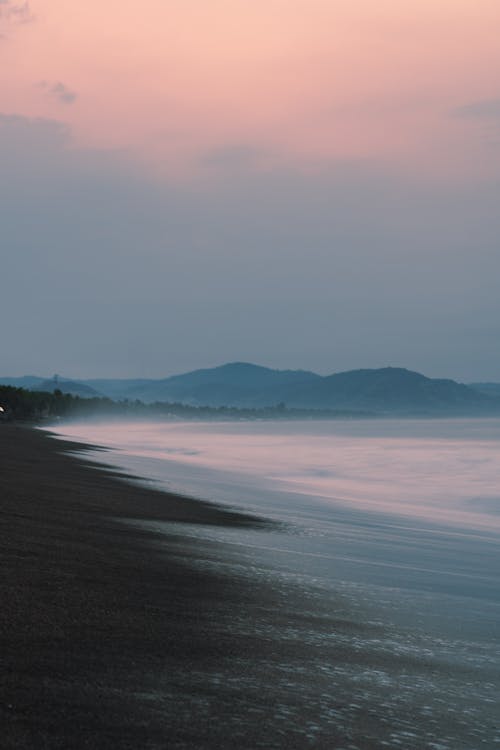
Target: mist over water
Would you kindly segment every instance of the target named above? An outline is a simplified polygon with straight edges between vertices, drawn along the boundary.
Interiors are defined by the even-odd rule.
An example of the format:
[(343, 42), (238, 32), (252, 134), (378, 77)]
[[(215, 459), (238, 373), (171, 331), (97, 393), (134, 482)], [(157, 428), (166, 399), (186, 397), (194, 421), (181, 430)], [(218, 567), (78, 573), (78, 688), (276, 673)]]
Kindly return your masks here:
[[(57, 432), (64, 436), (104, 445), (116, 449), (107, 458), (126, 467), (147, 467), (147, 477), (174, 484), (177, 491), (192, 492), (216, 500), (229, 500), (233, 505), (241, 495), (241, 486), (299, 494), (308, 498), (311, 511), (321, 502), (334, 506), (414, 518), (433, 524), (461, 526), (468, 530), (483, 529), (500, 532), (500, 420), (399, 420), (228, 422), (81, 423), (57, 426)], [(252, 502), (260, 505), (254, 490)]]
[[(168, 490), (224, 504), (286, 524), (287, 533), (277, 534), (219, 529), (190, 529), (190, 533), (259, 551), (260, 556), (296, 575), (306, 575), (330, 587), (340, 580), (362, 585), (380, 586), (416, 600), (418, 593), (455, 597), (453, 605), (437, 598), (422, 617), (434, 623), (438, 610), (446, 620), (450, 611), (460, 610), (459, 630), (471, 612), (470, 599), (478, 605), (500, 607), (500, 420), (419, 420), (208, 422), (124, 422), (62, 425), (57, 428), (60, 435), (108, 447), (104, 461)], [(474, 610), (469, 623), (476, 634), (482, 629), (485, 614)], [(397, 620), (412, 620), (413, 607), (398, 609)], [(103, 460), (103, 452), (96, 453), (97, 460)]]
[[(498, 747), (500, 739), (496, 708), (500, 685), (500, 419), (466, 420), (423, 420), (101, 423), (60, 424), (54, 429), (63, 437), (111, 448), (104, 454), (96, 450), (94, 459), (115, 465), (163, 488), (222, 503), (283, 522), (281, 530), (248, 530), (155, 523), (148, 526), (182, 542), (186, 535), (199, 542), (199, 566), (213, 565), (204, 545), (216, 543), (225, 550), (226, 568), (253, 581), (274, 579), (293, 583), (303, 598), (294, 637), (318, 645), (318, 664), (310, 664), (300, 676), (292, 664), (279, 664), (274, 692), (288, 706), (290, 684), (303, 695), (310, 692), (310, 712), (315, 715), (331, 692), (337, 702), (315, 718), (303, 747), (323, 746), (318, 738), (326, 726), (355, 733), (370, 715), (381, 743), (370, 744), (359, 738), (352, 747), (431, 748), (446, 750)], [(253, 626), (280, 642), (295, 619), (290, 602), (290, 622), (277, 629), (275, 614), (258, 615)], [(289, 716), (289, 731), (302, 732), (303, 713)], [(280, 695), (280, 674), (290, 673), (289, 687)], [(320, 613), (332, 619), (332, 627), (318, 626)], [(235, 616), (231, 629), (250, 627)], [(351, 623), (347, 632), (334, 623), (340, 620)], [(322, 695), (312, 689), (321, 676)], [(312, 624), (304, 626), (304, 605)], [(258, 674), (253, 689), (261, 691)], [(338, 711), (338, 695), (345, 701)], [(251, 660), (243, 668), (250, 674)]]

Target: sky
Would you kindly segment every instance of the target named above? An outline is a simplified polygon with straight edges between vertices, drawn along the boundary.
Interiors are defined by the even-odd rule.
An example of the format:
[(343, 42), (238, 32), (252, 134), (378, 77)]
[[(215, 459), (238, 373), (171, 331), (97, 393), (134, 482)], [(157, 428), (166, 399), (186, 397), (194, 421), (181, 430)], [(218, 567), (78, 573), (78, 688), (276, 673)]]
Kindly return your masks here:
[(324, 374), (361, 367), (402, 366), (434, 376), (466, 381), (500, 381), (500, 5), (497, 0), (189, 0), (151, 0), (146, 4), (121, 0), (0, 0), (0, 234), (2, 342), (0, 376), (61, 374), (70, 377), (158, 377), (232, 361), (248, 361), (282, 369), (307, 368)]

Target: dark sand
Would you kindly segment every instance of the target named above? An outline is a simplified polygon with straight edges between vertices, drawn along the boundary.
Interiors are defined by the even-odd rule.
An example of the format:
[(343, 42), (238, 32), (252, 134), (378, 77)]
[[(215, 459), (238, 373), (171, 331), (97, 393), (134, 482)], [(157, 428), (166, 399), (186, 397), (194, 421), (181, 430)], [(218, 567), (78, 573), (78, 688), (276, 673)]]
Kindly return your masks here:
[(260, 528), (267, 534), (265, 522), (208, 504), (135, 486), (66, 453), (83, 447), (61, 442), (35, 430), (0, 424), (0, 603), (0, 747), (5, 748), (65, 749), (232, 748), (418, 749), (492, 747), (491, 720), (478, 713), (469, 719), (462, 709), (462, 688), (481, 679), (480, 674), (438, 663), (427, 652), (395, 647), (394, 635), (378, 624), (364, 624), (363, 612), (338, 592), (331, 597), (268, 563), (261, 565), (251, 550), (185, 536), (180, 523), (170, 535), (151, 532), (126, 520), (171, 521)]
[(217, 659), (242, 646), (217, 630), (216, 610), (243, 605), (245, 594), (213, 574), (203, 574), (190, 568), (190, 544), (170, 555), (165, 544), (160, 552), (151, 543), (155, 536), (115, 519), (169, 520), (216, 524), (249, 525), (259, 521), (204, 503), (133, 486), (63, 452), (83, 447), (54, 440), (44, 433), (16, 426), (0, 425), (0, 454), (1, 670), (0, 716), (3, 736), (0, 743), (3, 748), (91, 748), (202, 747), (211, 733), (196, 725), (196, 719), (179, 721), (179, 695), (159, 705), (154, 693), (163, 678), (175, 690), (176, 670), (186, 671)]
[[(209, 748), (302, 746), (266, 724), (277, 700), (270, 685), (264, 693), (258, 676), (246, 684), (237, 660), (249, 661), (257, 672), (277, 658), (275, 640), (250, 624), (259, 611), (270, 613), (278, 628), (286, 613), (279, 614), (279, 592), (262, 581), (253, 585), (245, 578), (199, 568), (200, 553), (189, 539), (171, 541), (122, 522), (127, 519), (235, 525), (260, 525), (258, 520), (205, 503), (134, 486), (64, 452), (83, 448), (26, 428), (0, 424), (1, 672), (0, 714), (3, 748)], [(220, 554), (216, 545), (203, 545), (203, 558), (216, 568)], [(300, 697), (292, 694), (292, 702), (300, 707)]]

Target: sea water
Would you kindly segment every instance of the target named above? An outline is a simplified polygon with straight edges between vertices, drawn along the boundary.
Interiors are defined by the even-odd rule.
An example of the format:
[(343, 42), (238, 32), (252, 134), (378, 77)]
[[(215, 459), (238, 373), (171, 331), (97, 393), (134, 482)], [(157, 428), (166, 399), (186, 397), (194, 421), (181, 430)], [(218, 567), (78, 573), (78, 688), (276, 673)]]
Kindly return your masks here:
[[(183, 525), (180, 533), (201, 541), (217, 542), (227, 550), (227, 566), (247, 570), (254, 578), (274, 576), (296, 584), (325, 612), (325, 602), (335, 602), (335, 618), (343, 616), (375, 627), (374, 633), (329, 634), (329, 647), (337, 637), (339, 648), (348, 646), (352, 653), (371, 654), (369, 661), (322, 666), (330, 689), (348, 691), (350, 698), (338, 716), (328, 714), (328, 721), (357, 724), (356, 714), (376, 705), (377, 721), (385, 713), (388, 729), (380, 747), (488, 748), (500, 747), (498, 696), (500, 692), (500, 419), (384, 420), (78, 423), (58, 425), (54, 428), (61, 437), (108, 447), (104, 461), (165, 489), (217, 502), (278, 521), (278, 526), (266, 531)], [(303, 638), (317, 637), (310, 631), (301, 633)], [(164, 525), (171, 538), (174, 524)], [(103, 452), (94, 453), (95, 459), (102, 463)], [(387, 658), (393, 666), (380, 668)]]

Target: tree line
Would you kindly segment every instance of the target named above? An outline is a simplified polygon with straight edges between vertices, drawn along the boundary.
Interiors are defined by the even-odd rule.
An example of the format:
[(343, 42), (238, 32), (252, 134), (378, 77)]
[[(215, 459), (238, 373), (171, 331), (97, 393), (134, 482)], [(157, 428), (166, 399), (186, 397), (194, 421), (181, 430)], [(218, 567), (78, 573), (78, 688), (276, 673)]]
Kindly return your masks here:
[(59, 389), (49, 392), (33, 391), (22, 388), (0, 385), (0, 421), (17, 421), (40, 422), (47, 420), (61, 418), (83, 418), (87, 417), (163, 419), (168, 418), (193, 419), (293, 419), (362, 416), (361, 414), (338, 410), (322, 410), (289, 408), (282, 402), (262, 408), (242, 408), (227, 406), (214, 407), (165, 402), (157, 402), (146, 404), (138, 400), (127, 400), (115, 401), (106, 397), (85, 398), (75, 395), (64, 393)]

